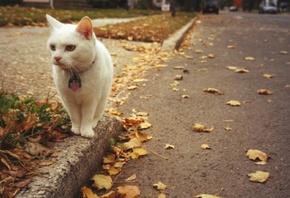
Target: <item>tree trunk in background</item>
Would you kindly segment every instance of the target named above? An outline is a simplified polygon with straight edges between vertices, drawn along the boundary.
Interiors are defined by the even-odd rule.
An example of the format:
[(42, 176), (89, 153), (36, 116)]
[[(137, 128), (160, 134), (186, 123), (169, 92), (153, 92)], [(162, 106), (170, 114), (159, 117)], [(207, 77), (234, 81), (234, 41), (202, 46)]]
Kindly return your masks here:
[(170, 8), (171, 10), (171, 16), (174, 17), (176, 16), (175, 4), (175, 0), (171, 0)]

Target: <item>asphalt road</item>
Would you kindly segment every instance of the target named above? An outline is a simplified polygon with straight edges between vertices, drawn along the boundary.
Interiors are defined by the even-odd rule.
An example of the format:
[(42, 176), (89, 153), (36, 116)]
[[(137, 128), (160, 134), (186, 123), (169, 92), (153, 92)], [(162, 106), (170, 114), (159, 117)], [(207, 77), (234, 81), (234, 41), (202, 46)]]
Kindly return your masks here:
[[(149, 81), (141, 84), (137, 90), (132, 91), (125, 104), (119, 108), (127, 117), (133, 110), (149, 112), (149, 121), (153, 126), (145, 131), (154, 137), (144, 145), (149, 149), (169, 158), (166, 160), (151, 152), (146, 156), (136, 160), (132, 160), (123, 168), (123, 172), (118, 178), (119, 182), (135, 173), (137, 177), (137, 182), (129, 185), (138, 185), (141, 191), (141, 197), (156, 197), (160, 192), (152, 186), (159, 181), (167, 185), (167, 189), (161, 191), (171, 198), (191, 198), (200, 194), (210, 194), (222, 197), (265, 198), (290, 197), (290, 46), (290, 15), (266, 15), (235, 13), (222, 13), (218, 15), (209, 15), (201, 16), (192, 32), (190, 43), (186, 50), (169, 62), (167, 67), (160, 70), (151, 70), (146, 77)], [(268, 154), (270, 158), (265, 165), (256, 165), (245, 156), (248, 149), (258, 149)], [(270, 178), (264, 183), (258, 183), (250, 182), (247, 174), (258, 171), (270, 172)], [(211, 133), (200, 133), (192, 131), (193, 122), (215, 127)], [(247, 69), (249, 73), (240, 73), (227, 69), (227, 65)], [(220, 95), (203, 92), (204, 88), (216, 88), (225, 94)], [(170, 85), (178, 73), (184, 77), (176, 87)], [(242, 106), (233, 107), (225, 104), (230, 100), (238, 100)], [(256, 92), (260, 89), (268, 89), (274, 93), (271, 95), (261, 95)], [(164, 150), (165, 143), (175, 145), (174, 149)], [(201, 144), (208, 144), (211, 149), (201, 150)], [(188, 72), (174, 69), (175, 66), (183, 66)], [(265, 78), (262, 74), (272, 74), (274, 78)], [(253, 56), (254, 60), (248, 61), (244, 58)], [(209, 54), (213, 54), (214, 58), (204, 58)], [(226, 131), (224, 127), (230, 127), (233, 131)], [(188, 94), (188, 98), (181, 97)], [(179, 90), (174, 92), (173, 87)], [(196, 50), (203, 51), (198, 54)]]

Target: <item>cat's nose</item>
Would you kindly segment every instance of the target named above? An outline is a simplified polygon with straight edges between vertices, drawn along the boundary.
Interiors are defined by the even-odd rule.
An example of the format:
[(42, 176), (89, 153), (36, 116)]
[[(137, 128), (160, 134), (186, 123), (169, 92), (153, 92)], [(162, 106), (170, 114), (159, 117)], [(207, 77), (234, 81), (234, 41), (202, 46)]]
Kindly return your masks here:
[(54, 59), (58, 62), (63, 58), (59, 56), (55, 56)]

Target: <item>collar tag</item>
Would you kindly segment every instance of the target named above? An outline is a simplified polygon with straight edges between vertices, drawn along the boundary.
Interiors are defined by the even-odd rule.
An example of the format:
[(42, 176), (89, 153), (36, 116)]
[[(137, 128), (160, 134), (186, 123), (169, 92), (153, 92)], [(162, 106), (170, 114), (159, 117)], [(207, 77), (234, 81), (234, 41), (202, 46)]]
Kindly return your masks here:
[(72, 89), (74, 92), (78, 90), (80, 87), (81, 89), (81, 81), (80, 77), (79, 77), (75, 75), (74, 75), (69, 79), (68, 86), (68, 87)]

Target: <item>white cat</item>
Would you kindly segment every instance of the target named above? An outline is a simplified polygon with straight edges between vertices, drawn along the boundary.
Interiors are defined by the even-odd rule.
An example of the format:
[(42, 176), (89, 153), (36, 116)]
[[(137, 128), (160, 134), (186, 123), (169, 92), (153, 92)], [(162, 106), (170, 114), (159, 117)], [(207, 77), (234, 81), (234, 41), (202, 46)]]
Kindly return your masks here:
[(94, 136), (93, 128), (96, 128), (98, 122), (101, 118), (105, 109), (111, 88), (113, 73), (113, 68), (111, 56), (103, 44), (99, 41), (97, 39), (93, 31), (91, 20), (87, 17), (82, 18), (78, 25), (64, 24), (60, 22), (48, 15), (46, 15), (47, 20), (52, 31), (47, 43), (51, 53), (52, 69), (54, 81), (59, 95), (66, 110), (71, 118), (72, 124), (71, 131), (76, 134), (81, 134), (81, 136), (90, 138)]

